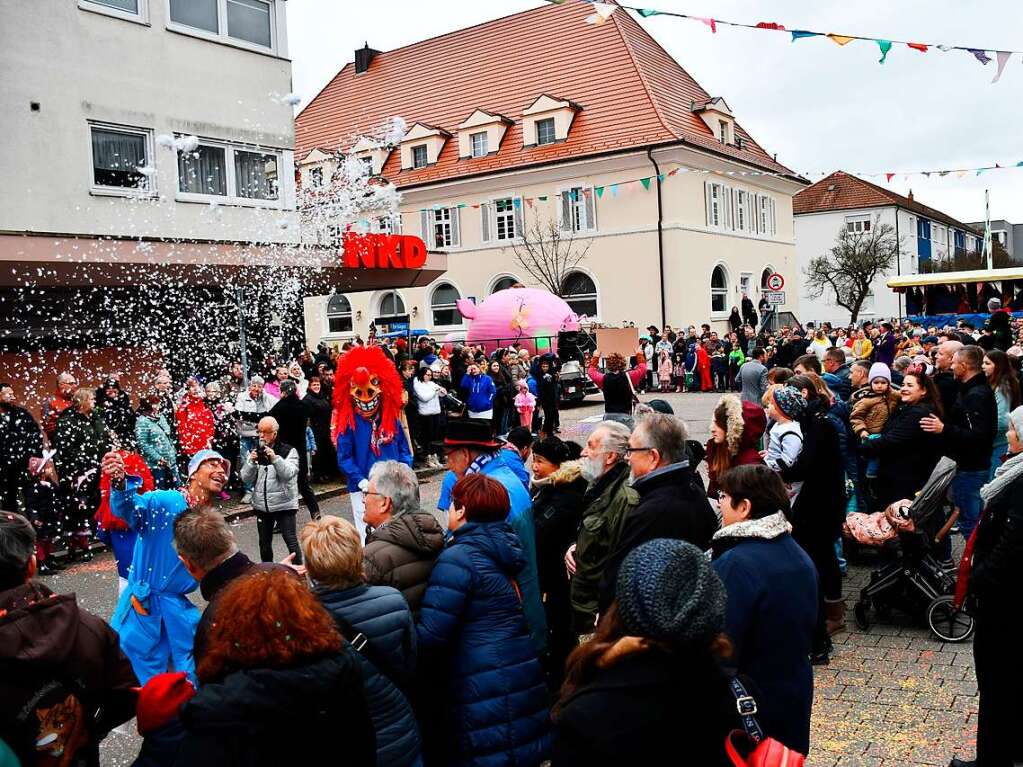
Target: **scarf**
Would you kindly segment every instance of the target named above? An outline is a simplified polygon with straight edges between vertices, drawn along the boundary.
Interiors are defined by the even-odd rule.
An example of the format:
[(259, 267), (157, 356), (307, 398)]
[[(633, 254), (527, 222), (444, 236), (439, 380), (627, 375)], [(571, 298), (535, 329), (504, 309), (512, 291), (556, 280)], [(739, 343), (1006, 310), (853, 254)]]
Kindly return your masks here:
[(467, 476), (471, 474), (481, 473), (484, 467), (497, 457), (497, 453), (485, 453), (479, 455), (474, 459), (466, 470), (465, 475)]
[(746, 520), (730, 525), (719, 530), (711, 537), (714, 541), (731, 538), (755, 538), (767, 540), (771, 540), (792, 531), (792, 526), (785, 517), (783, 512), (779, 511), (763, 518)]

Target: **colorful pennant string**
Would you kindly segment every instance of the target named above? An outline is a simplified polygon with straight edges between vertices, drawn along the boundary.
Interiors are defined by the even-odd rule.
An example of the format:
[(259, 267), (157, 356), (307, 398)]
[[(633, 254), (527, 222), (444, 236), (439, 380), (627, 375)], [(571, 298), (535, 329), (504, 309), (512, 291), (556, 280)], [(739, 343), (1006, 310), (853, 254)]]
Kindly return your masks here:
[(665, 10), (626, 5), (590, 1), (595, 12), (585, 19), (589, 24), (605, 24), (618, 9), (630, 10), (645, 18), (656, 16), (667, 16), (699, 22), (709, 27), (712, 33), (717, 33), (719, 25), (748, 29), (787, 32), (793, 41), (813, 37), (825, 37), (842, 47), (853, 41), (866, 41), (876, 43), (881, 51), (880, 64), (884, 64), (893, 45), (903, 45), (921, 53), (928, 53), (932, 47), (942, 52), (957, 50), (969, 53), (984, 65), (993, 60), (988, 51), (994, 52), (1000, 69), (991, 83), (999, 81), (1005, 66), (1012, 55), (1023, 51), (1002, 51), (964, 46), (888, 39), (877, 37), (829, 33), (800, 29), (790, 29), (781, 23), (762, 21), (753, 24), (692, 15)]

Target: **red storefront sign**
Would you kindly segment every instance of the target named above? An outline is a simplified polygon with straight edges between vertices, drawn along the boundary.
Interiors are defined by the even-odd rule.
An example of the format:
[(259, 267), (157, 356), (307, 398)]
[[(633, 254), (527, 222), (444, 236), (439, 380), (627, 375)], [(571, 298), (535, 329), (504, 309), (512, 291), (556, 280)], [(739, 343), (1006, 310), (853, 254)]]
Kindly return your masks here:
[(350, 268), (360, 267), (382, 269), (421, 269), (426, 262), (427, 252), (425, 244), (419, 237), (409, 235), (361, 234), (353, 232), (346, 232), (343, 237), (343, 266)]

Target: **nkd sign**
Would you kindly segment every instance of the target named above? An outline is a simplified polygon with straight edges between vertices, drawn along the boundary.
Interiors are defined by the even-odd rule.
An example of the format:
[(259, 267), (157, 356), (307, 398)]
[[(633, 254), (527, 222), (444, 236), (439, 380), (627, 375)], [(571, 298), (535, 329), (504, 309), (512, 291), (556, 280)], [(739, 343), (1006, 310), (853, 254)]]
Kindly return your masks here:
[(362, 267), (384, 269), (421, 269), (426, 261), (427, 253), (426, 246), (420, 238), (408, 235), (366, 234), (347, 232), (343, 238), (343, 266), (349, 268)]

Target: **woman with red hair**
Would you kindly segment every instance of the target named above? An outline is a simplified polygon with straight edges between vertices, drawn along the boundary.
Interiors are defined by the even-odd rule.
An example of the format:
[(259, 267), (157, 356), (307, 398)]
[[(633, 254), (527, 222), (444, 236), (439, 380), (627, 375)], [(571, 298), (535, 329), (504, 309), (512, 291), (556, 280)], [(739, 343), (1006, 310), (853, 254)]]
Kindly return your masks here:
[(433, 669), (435, 684), (423, 684), (423, 688), (439, 691), (431, 708), (444, 722), (423, 722), (423, 731), (445, 733), (447, 753), (435, 763), (458, 765), (516, 764), (522, 767), (537, 767), (549, 757), (549, 719), (548, 696), (542, 670), (522, 608), (522, 600), (516, 580), (527, 563), (519, 538), (506, 521), (511, 507), (506, 487), (482, 473), (465, 475), (454, 486), (447, 522), (453, 539), (439, 557), (429, 579), (417, 629), (421, 658), (420, 669)]
[(176, 763), (193, 767), (232, 767), (329, 764), (337, 762), (342, 752), (345, 765), (371, 766), (376, 764), (375, 735), (365, 702), (359, 665), (331, 617), (300, 579), (280, 568), (238, 578), (220, 596), (206, 638), (206, 650), (195, 668), (201, 685), (196, 696), (181, 708), (180, 717), (186, 732)]

